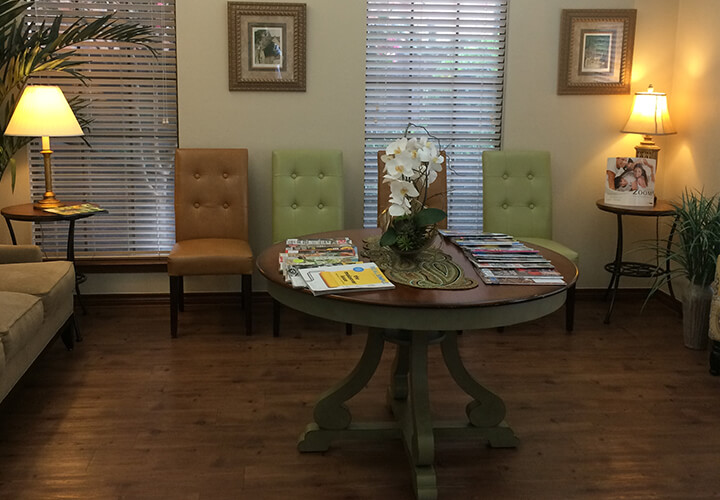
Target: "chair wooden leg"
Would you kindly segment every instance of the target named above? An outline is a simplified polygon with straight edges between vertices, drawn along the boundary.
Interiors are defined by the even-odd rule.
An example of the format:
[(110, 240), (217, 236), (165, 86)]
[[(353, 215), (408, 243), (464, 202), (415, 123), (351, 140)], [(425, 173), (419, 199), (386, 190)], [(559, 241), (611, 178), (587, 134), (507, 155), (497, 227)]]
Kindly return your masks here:
[(169, 276), (170, 286), (170, 312), (171, 334), (171, 338), (177, 338), (178, 320), (178, 313), (181, 293), (182, 285), (182, 278), (179, 276)]
[(277, 301), (278, 300), (273, 299), (272, 308), (272, 325), (273, 337), (279, 337), (280, 323), (280, 317), (282, 309), (282, 304)]
[(352, 324), (348, 323), (345, 324), (346, 335), (348, 336), (352, 335), (352, 333), (353, 329)]
[(566, 318), (566, 331), (569, 333), (573, 331), (574, 327), (575, 300), (576, 290), (576, 284), (574, 284), (568, 288), (567, 293), (565, 306)]
[(179, 285), (178, 304), (178, 309), (180, 312), (184, 312), (184, 281), (183, 276), (178, 276)]
[(251, 273), (246, 275), (242, 275), (242, 283), (241, 288), (242, 298), (242, 302), (245, 318), (245, 325), (246, 335), (251, 335), (252, 331), (252, 302), (251, 298), (252, 294), (252, 277)]

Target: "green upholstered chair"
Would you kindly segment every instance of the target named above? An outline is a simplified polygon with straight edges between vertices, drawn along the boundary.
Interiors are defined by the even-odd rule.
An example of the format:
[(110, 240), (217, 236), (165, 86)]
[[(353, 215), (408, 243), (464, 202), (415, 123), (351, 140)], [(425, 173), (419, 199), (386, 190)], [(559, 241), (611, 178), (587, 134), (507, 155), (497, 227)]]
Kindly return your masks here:
[[(483, 230), (489, 232), (500, 232), (512, 235), (516, 238), (548, 248), (568, 258), (577, 266), (578, 262), (578, 253), (571, 249), (552, 239), (552, 199), (550, 153), (545, 151), (483, 151)], [(566, 306), (566, 329), (572, 332), (574, 320), (575, 284), (568, 291)]]
[[(321, 232), (344, 229), (344, 201), (343, 156), (341, 150), (307, 149), (294, 149), (272, 151), (272, 236), (275, 243), (303, 235)], [(273, 305), (273, 336), (279, 336), (279, 326), (280, 304), (275, 301)], [(346, 331), (350, 334), (350, 324)]]

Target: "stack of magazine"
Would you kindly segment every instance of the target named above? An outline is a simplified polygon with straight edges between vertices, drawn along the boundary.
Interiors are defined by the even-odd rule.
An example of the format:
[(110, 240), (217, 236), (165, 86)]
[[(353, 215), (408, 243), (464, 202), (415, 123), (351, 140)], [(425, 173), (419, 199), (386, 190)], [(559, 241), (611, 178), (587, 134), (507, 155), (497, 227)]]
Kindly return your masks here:
[(440, 230), (440, 233), (462, 249), (470, 261), (476, 268), (478, 274), (483, 282), (490, 285), (501, 284), (524, 285), (565, 285), (562, 275), (556, 270), (551, 262), (540, 254), (538, 250), (527, 246), (507, 234), (449, 230)]
[(395, 288), (393, 284), (386, 278), (377, 265), (371, 262), (360, 262), (357, 248), (348, 237), (343, 238), (315, 239), (287, 239), (285, 251), (279, 254), (279, 268), (286, 281), (296, 288), (309, 288), (314, 295)]

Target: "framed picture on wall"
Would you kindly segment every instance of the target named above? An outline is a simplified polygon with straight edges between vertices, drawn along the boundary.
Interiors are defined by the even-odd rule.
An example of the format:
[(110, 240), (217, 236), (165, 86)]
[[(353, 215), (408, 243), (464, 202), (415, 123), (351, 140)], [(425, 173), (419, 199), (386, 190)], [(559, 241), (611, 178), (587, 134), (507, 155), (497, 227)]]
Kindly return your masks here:
[(306, 91), (306, 4), (291, 3), (228, 2), (229, 66), (229, 91)]
[(560, 40), (558, 80), (557, 94), (629, 94), (636, 18), (636, 9), (617, 10), (613, 9), (562, 9)]

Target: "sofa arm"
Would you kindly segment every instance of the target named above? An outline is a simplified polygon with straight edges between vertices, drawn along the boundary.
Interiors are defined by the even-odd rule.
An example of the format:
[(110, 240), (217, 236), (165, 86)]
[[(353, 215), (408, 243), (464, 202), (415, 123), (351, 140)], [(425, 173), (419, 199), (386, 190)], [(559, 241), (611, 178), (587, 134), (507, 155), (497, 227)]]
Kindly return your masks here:
[(0, 244), (0, 264), (28, 262), (42, 262), (43, 256), (41, 249), (35, 245), (4, 245)]

